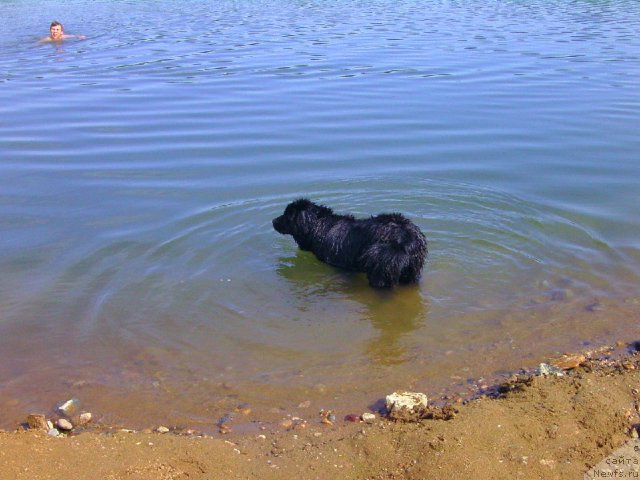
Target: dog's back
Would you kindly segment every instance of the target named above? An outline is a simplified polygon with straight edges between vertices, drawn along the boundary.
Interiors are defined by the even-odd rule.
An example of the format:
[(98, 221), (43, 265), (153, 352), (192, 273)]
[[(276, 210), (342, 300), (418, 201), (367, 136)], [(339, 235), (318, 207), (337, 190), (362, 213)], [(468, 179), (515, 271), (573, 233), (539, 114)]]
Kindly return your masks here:
[(418, 227), (400, 213), (385, 213), (365, 219), (357, 219), (350, 215), (337, 215), (329, 208), (315, 204), (305, 199), (301, 199), (288, 205), (285, 214), (273, 220), (274, 228), (280, 233), (293, 235), (300, 248), (311, 251), (322, 261), (335, 266), (352, 270), (366, 272), (371, 286), (382, 288), (387, 288), (397, 284), (413, 283), (419, 280), (427, 252), (427, 240)]

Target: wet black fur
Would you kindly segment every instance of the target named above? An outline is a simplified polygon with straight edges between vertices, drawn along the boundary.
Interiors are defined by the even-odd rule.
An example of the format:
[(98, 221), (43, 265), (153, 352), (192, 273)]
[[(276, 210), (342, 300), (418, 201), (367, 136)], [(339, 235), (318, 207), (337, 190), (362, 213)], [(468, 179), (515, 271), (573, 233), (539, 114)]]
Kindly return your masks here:
[(370, 286), (378, 288), (389, 288), (395, 285), (414, 283), (419, 280), (427, 252), (427, 240), (418, 227), (400, 213), (385, 213), (365, 219), (357, 219), (350, 215), (336, 215), (330, 208), (316, 204), (305, 198), (289, 203), (282, 215), (273, 220), (273, 227), (279, 233), (292, 235), (300, 249), (313, 252), (318, 259), (333, 266), (366, 273)]

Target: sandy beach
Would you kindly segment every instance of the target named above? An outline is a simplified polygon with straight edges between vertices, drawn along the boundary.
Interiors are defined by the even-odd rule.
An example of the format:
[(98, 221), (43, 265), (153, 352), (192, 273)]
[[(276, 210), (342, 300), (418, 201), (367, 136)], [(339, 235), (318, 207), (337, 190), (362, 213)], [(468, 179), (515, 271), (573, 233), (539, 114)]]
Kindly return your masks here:
[[(319, 420), (319, 413), (306, 420), (286, 418), (280, 423), (262, 427), (254, 432), (202, 435), (192, 431), (169, 430), (166, 434), (152, 430), (136, 431), (104, 425), (93, 425), (83, 433), (54, 438), (43, 431), (21, 427), (16, 432), (0, 432), (0, 479), (63, 479), (267, 479), (290, 478), (315, 479), (389, 479), (458, 478), (470, 475), (478, 479), (552, 479), (579, 478), (613, 454), (616, 461), (637, 466), (638, 454), (619, 454), (621, 447), (636, 444), (640, 401), (640, 358), (636, 344), (620, 344), (555, 360), (562, 372), (556, 368), (544, 375), (535, 368), (515, 374), (504, 384), (488, 386), (476, 399), (450, 405), (453, 419), (432, 419), (432, 412), (421, 411), (410, 421), (392, 420), (380, 414), (370, 423), (343, 417), (346, 412), (333, 412), (333, 422)], [(601, 471), (593, 478), (607, 474)]]

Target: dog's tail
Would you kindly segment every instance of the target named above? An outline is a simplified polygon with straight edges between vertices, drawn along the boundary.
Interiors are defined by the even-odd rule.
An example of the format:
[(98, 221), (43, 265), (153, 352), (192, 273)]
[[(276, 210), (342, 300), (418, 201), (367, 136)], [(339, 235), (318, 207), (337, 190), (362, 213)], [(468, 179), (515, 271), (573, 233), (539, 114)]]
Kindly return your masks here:
[(408, 219), (399, 213), (381, 214), (379, 218), (386, 221), (386, 225), (392, 228), (387, 228), (387, 235), (385, 239), (392, 248), (407, 255), (416, 255), (422, 257), (427, 256), (427, 239), (418, 227)]

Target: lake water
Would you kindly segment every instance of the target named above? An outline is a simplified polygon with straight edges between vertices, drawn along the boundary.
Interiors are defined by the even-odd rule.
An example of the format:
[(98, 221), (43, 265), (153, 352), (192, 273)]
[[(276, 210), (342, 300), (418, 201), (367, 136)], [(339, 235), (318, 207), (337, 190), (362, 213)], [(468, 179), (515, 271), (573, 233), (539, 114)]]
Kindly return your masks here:
[[(0, 11), (6, 21), (0, 47), (0, 427), (10, 428), (32, 411), (45, 411), (73, 395), (103, 421), (139, 426), (174, 423), (215, 430), (215, 420), (241, 403), (249, 403), (257, 420), (293, 413), (312, 417), (321, 407), (357, 414), (394, 389), (415, 389), (433, 396), (466, 389), (468, 379), (489, 378), (586, 346), (616, 340), (636, 340), (640, 333), (640, 1), (576, 1), (250, 0), (67, 1), (3, 0)], [(422, 228), (429, 240), (430, 253), (421, 284), (388, 292), (370, 290), (363, 275), (348, 274), (323, 264), (272, 229), (271, 222), (291, 200), (304, 195), (341, 212), (364, 216), (384, 211), (401, 211)], [(53, 18), (63, 21), (67, 33), (88, 35), (88, 40), (38, 45)], [(312, 407), (304, 412), (296, 406), (309, 399)]]

